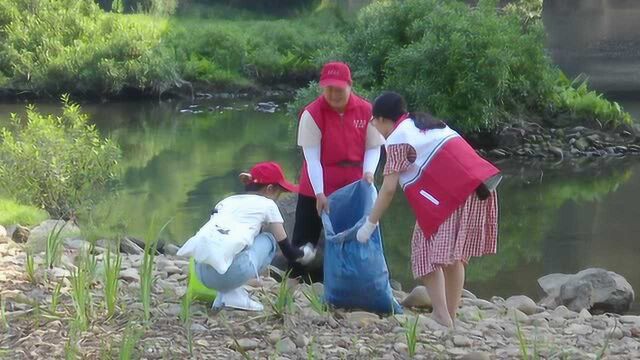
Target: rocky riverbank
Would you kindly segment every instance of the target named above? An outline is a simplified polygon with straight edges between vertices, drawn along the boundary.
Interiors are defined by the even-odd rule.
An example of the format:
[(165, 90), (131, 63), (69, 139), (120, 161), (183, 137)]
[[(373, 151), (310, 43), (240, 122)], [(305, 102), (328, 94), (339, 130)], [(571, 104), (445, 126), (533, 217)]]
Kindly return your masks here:
[[(294, 301), (284, 312), (280, 312), (276, 303), (283, 286), (267, 274), (247, 285), (248, 290), (265, 304), (265, 313), (251, 313), (236, 311), (211, 312), (207, 304), (196, 302), (191, 306), (191, 318), (186, 324), (181, 321), (182, 299), (187, 289), (188, 263), (186, 259), (160, 254), (155, 259), (150, 322), (143, 321), (143, 307), (140, 301), (140, 268), (144, 258), (134, 247), (121, 255), (120, 292), (115, 316), (107, 320), (104, 308), (104, 269), (105, 247), (95, 246), (91, 255), (96, 261), (95, 273), (88, 279), (90, 294), (90, 324), (86, 331), (73, 336), (70, 330), (74, 317), (72, 274), (89, 245), (84, 240), (68, 238), (64, 243), (59, 265), (45, 270), (45, 253), (34, 252), (34, 279), (29, 279), (25, 246), (10, 239), (0, 226), (0, 291), (3, 306), (0, 321), (0, 355), (13, 359), (42, 358), (62, 358), (72, 351), (84, 358), (114, 358), (130, 345), (136, 352), (135, 358), (154, 359), (178, 358), (287, 359), (408, 359), (412, 335), (411, 324), (416, 324), (416, 359), (512, 359), (537, 354), (542, 358), (595, 359), (601, 355), (613, 359), (634, 359), (640, 357), (640, 316), (623, 316), (611, 313), (595, 314), (602, 299), (587, 304), (569, 303), (569, 307), (556, 305), (589, 288), (587, 280), (595, 274), (606, 277), (601, 270), (562, 278), (551, 276), (541, 283), (550, 296), (542, 304), (551, 308), (544, 308), (525, 296), (483, 300), (466, 291), (458, 315), (457, 327), (451, 330), (442, 327), (429, 318), (430, 301), (424, 288), (418, 286), (408, 294), (399, 289), (394, 290), (394, 295), (405, 304), (405, 315), (383, 316), (359, 311), (323, 310), (310, 301), (309, 294), (322, 295), (323, 284), (305, 285), (291, 279), (287, 284)], [(585, 309), (575, 312), (576, 306), (592, 306), (594, 315)], [(619, 294), (615, 288), (609, 290), (608, 294)]]

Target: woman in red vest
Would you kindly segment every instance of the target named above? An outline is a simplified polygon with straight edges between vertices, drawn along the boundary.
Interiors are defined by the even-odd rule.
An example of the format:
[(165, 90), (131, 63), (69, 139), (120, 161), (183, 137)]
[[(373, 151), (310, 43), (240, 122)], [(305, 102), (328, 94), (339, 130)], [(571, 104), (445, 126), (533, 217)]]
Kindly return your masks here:
[(300, 116), (297, 144), (302, 147), (304, 158), (300, 179), (300, 191), (297, 204), (292, 241), (295, 246), (302, 246), (308, 243), (317, 245), (322, 227), (319, 215), (322, 211), (329, 211), (327, 197), (337, 189), (363, 178), (371, 183), (380, 157), (380, 148), (385, 140), (369, 122), (371, 115), (371, 104), (351, 91), (352, 80), (350, 70), (346, 63), (332, 62), (324, 65), (322, 70), (319, 84), (323, 91), (322, 95), (305, 107)]
[(380, 218), (391, 202), (398, 184), (402, 187), (417, 219), (412, 240), (412, 268), (414, 276), (425, 285), (432, 300), (434, 320), (445, 326), (453, 326), (464, 283), (465, 267), (470, 257), (496, 253), (497, 242), (497, 220), (498, 204), (495, 189), (501, 179), (499, 170), (478, 155), (461, 136), (441, 121), (425, 113), (407, 113), (405, 101), (399, 94), (389, 92), (379, 96), (374, 103), (372, 123), (386, 139), (387, 160), (384, 171), (384, 181), (378, 197), (369, 217), (357, 234), (358, 241), (367, 242)]

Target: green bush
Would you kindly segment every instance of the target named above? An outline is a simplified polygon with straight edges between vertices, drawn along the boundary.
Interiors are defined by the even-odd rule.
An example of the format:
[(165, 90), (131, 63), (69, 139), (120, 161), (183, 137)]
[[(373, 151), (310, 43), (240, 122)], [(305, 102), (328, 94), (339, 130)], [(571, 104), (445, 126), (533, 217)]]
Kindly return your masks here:
[(511, 13), (496, 12), (497, 1), (480, 1), (478, 7), (472, 9), (463, 2), (428, 0), (410, 0), (405, 2), (377, 1), (363, 10), (357, 20), (346, 54), (356, 69), (355, 75), (360, 84), (374, 88), (397, 90), (405, 95), (411, 107), (427, 109), (451, 121), (454, 126), (465, 131), (493, 130), (510, 114), (526, 110), (536, 109), (550, 93), (552, 86), (544, 75), (552, 68), (544, 50), (544, 30), (539, 22), (524, 28), (519, 17)]
[(20, 203), (29, 204), (45, 209), (52, 217), (63, 217), (73, 215), (83, 206), (87, 206), (117, 178), (118, 162), (121, 155), (118, 146), (108, 139), (102, 139), (94, 126), (87, 123), (87, 116), (81, 112), (80, 107), (70, 102), (67, 97), (63, 97), (63, 113), (58, 117), (41, 115), (32, 107), (27, 108), (26, 121), (13, 114), (11, 121), (12, 130), (5, 128), (0, 129), (0, 182), (4, 187), (3, 191)]
[(33, 206), (23, 205), (19, 204), (12, 200), (8, 199), (0, 198), (0, 224), (8, 225), (13, 224), (20, 224), (26, 226), (35, 225), (49, 218), (49, 216), (45, 211)]
[(104, 13), (92, 0), (57, 1), (0, 0), (0, 71), (4, 78), (4, 86), (18, 90), (28, 90), (43, 94), (77, 93), (96, 95), (112, 95), (130, 87), (145, 92), (161, 92), (174, 85), (179, 79), (173, 57), (161, 45), (161, 38), (166, 30), (166, 21), (147, 16)]

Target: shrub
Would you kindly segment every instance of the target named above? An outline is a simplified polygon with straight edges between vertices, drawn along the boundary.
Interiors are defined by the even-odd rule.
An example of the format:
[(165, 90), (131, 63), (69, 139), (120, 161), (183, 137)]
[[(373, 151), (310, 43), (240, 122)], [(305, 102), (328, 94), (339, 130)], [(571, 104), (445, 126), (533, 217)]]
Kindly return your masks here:
[(49, 216), (45, 211), (33, 206), (19, 204), (12, 200), (8, 199), (0, 198), (0, 224), (21, 224), (27, 226), (38, 224), (43, 221), (49, 218)]
[(124, 89), (131, 88), (146, 92), (160, 92), (180, 81), (174, 61), (166, 49), (160, 46), (162, 36), (166, 30), (166, 21), (146, 16), (105, 13), (91, 0), (56, 1), (0, 0), (0, 74), (4, 74), (4, 86), (19, 90), (29, 90), (41, 94), (79, 93), (94, 95), (115, 95)]
[(6, 128), (0, 129), (0, 182), (6, 187), (6, 191), (19, 202), (44, 208), (51, 216), (58, 217), (70, 216), (83, 205), (87, 205), (106, 187), (117, 178), (118, 161), (121, 155), (118, 146), (109, 140), (101, 138), (94, 126), (87, 123), (87, 116), (82, 113), (79, 106), (70, 102), (68, 97), (63, 97), (63, 110), (61, 116), (43, 115), (39, 113), (31, 106), (27, 108), (26, 121), (13, 114), (11, 121), (12, 130)]

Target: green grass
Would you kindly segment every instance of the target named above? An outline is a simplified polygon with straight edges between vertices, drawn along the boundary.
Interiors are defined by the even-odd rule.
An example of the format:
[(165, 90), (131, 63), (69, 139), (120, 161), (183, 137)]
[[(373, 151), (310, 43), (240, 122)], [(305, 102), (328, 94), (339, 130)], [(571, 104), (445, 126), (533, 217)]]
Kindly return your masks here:
[(56, 314), (61, 292), (62, 284), (64, 283), (60, 282), (59, 282), (54, 289), (54, 290), (52, 294), (52, 298), (50, 306), (50, 311), (52, 314)]
[(34, 258), (30, 251), (27, 251), (26, 254), (25, 267), (27, 279), (33, 284), (35, 285), (37, 283), (36, 278), (36, 267), (35, 263)]
[(6, 316), (6, 306), (4, 298), (3, 299), (1, 295), (0, 297), (0, 322), (2, 325), (3, 329), (7, 330), (9, 328), (8, 323)]
[(168, 220), (157, 232), (155, 229), (155, 216), (153, 216), (149, 225), (145, 239), (145, 246), (142, 265), (139, 269), (141, 286), (140, 291), (141, 302), (143, 306), (144, 316), (145, 321), (150, 321), (151, 293), (155, 278), (153, 277), (154, 261), (156, 255), (159, 236), (173, 219)]
[(315, 290), (311, 284), (308, 290), (303, 290), (303, 294), (307, 299), (310, 303), (311, 308), (320, 315), (326, 315), (329, 309), (327, 305), (317, 292)]
[(62, 244), (62, 240), (61, 234), (67, 223), (65, 222), (63, 225), (58, 227), (58, 223), (56, 223), (50, 233), (48, 234), (46, 242), (45, 259), (47, 268), (51, 269), (55, 265), (58, 263), (60, 255), (60, 249)]
[(74, 321), (78, 327), (78, 329), (82, 331), (87, 329), (91, 318), (90, 316), (91, 306), (91, 294), (89, 288), (88, 270), (87, 269), (84, 261), (76, 268), (71, 271), (71, 295), (73, 302), (75, 313)]
[(273, 300), (267, 295), (267, 300), (273, 313), (275, 317), (283, 319), (286, 315), (292, 311), (294, 302), (294, 295), (293, 290), (289, 282), (289, 277), (292, 270), (288, 270), (282, 277), (279, 285), (275, 300)]
[(120, 360), (127, 360), (134, 359), (136, 354), (135, 351), (135, 347), (142, 335), (141, 331), (135, 328), (131, 322), (125, 330), (124, 334), (123, 334), (120, 348), (119, 357)]
[(28, 226), (35, 225), (49, 218), (49, 216), (46, 211), (33, 206), (23, 205), (9, 199), (0, 197), (0, 224), (6, 225), (15, 224), (20, 224), (24, 226)]
[(114, 256), (111, 252), (111, 246), (108, 246), (106, 255), (104, 259), (104, 292), (106, 312), (106, 317), (110, 318), (114, 315), (118, 300), (119, 288), (119, 276), (121, 268), (121, 262), (122, 258), (120, 252), (116, 251)]
[(407, 345), (409, 358), (413, 358), (415, 356), (419, 331), (418, 327), (419, 315), (416, 315), (415, 320), (411, 321), (407, 318), (404, 325), (405, 333), (405, 337)]

